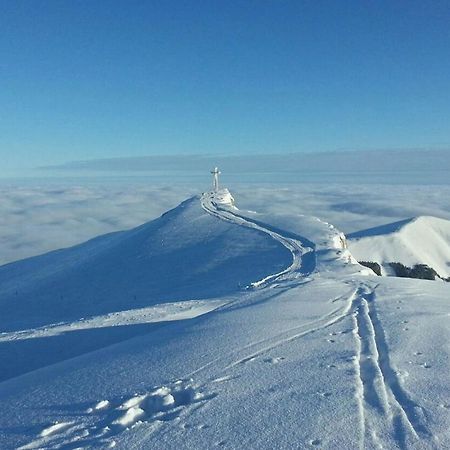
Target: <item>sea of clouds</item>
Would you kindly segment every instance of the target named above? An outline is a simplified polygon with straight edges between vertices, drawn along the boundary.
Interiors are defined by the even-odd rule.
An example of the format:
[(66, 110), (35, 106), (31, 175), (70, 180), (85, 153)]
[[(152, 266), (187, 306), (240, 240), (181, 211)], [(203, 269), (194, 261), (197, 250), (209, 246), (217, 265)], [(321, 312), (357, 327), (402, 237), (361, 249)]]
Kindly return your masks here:
[[(0, 186), (0, 264), (6, 263), (76, 244), (102, 234), (134, 227), (157, 217), (180, 202), (209, 188), (208, 179), (204, 183), (176, 184), (168, 186), (144, 183), (126, 182), (67, 183), (62, 181), (41, 184), (25, 183), (11, 183)], [(231, 183), (229, 187), (235, 197), (238, 208), (275, 213), (295, 213), (313, 215), (332, 223), (346, 233), (419, 215), (433, 215), (450, 220), (450, 185), (407, 185), (347, 184), (343, 183), (328, 185), (323, 183), (305, 184), (253, 184)]]

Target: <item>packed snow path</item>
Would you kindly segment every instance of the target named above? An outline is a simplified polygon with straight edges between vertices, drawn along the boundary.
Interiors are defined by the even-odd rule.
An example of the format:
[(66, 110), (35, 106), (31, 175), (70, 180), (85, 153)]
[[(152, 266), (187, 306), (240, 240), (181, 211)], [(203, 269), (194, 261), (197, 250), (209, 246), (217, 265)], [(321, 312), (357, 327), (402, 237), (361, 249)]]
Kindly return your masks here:
[(272, 229), (267, 225), (262, 225), (248, 218), (245, 218), (238, 213), (238, 209), (226, 203), (218, 203), (217, 198), (217, 194), (212, 192), (202, 194), (201, 201), (202, 207), (210, 214), (222, 220), (229, 222), (265, 233), (286, 247), (292, 253), (292, 264), (284, 270), (274, 274), (269, 275), (260, 280), (255, 281), (250, 285), (253, 287), (260, 287), (265, 286), (278, 280), (283, 280), (295, 278), (306, 275), (314, 268), (312, 267), (306, 268), (302, 261), (305, 254), (314, 252), (313, 247), (305, 247), (299, 239), (295, 239), (284, 236)]
[[(353, 449), (392, 448), (407, 449), (450, 448), (450, 407), (448, 383), (449, 362), (447, 344), (450, 339), (445, 285), (414, 280), (379, 279), (354, 262), (342, 244), (342, 235), (332, 226), (313, 218), (297, 217), (287, 218), (256, 216), (216, 201), (213, 194), (206, 195), (185, 205), (196, 226), (190, 232), (205, 240), (219, 227), (226, 236), (253, 235), (272, 239), (288, 249), (292, 259), (285, 258), (279, 268), (233, 293), (211, 298), (215, 307), (207, 308), (207, 298), (183, 305), (212, 312), (187, 320), (175, 321), (139, 337), (0, 383), (0, 447), (5, 449), (21, 447), (25, 449), (98, 448), (144, 449), (149, 448), (220, 448), (285, 449), (298, 448)], [(120, 325), (170, 317), (174, 303), (157, 309), (133, 310), (114, 319)], [(17, 335), (18, 342), (32, 341), (43, 334), (56, 340), (69, 329), (65, 324), (48, 331), (37, 329)], [(111, 320), (111, 314), (82, 322), (81, 328), (100, 326), (96, 320)], [(172, 237), (182, 245), (186, 237), (184, 233)], [(174, 234), (174, 219), (169, 219), (166, 227)], [(14, 343), (13, 331), (4, 338)], [(218, 219), (204, 221), (209, 214)], [(177, 284), (177, 273), (173, 273), (173, 282)], [(208, 227), (198, 227), (202, 220)], [(224, 238), (223, 245), (232, 244)]]

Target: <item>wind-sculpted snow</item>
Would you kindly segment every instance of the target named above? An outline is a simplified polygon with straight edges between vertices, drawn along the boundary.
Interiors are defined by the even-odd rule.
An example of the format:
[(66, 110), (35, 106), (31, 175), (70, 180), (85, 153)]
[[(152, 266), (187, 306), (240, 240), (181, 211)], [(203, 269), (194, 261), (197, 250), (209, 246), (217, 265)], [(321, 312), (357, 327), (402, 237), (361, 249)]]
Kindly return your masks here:
[[(449, 369), (448, 284), (378, 277), (356, 263), (345, 246), (345, 237), (332, 225), (315, 218), (295, 215), (260, 215), (239, 210), (228, 202), (222, 203), (210, 192), (196, 202), (199, 209), (202, 205), (214, 226), (218, 224), (270, 240), (285, 256), (279, 265), (241, 288), (215, 298), (217, 309), (191, 319), (174, 321), (133, 338), (0, 383), (0, 447), (5, 448), (111, 448), (131, 449), (152, 448), (179, 449), (187, 448), (274, 449), (310, 448), (341, 449), (365, 448), (437, 449), (450, 447)], [(137, 310), (118, 319), (124, 325), (126, 317), (138, 320)], [(64, 326), (46, 332), (61, 333)], [(252, 258), (252, 265), (259, 265), (258, 258)], [(112, 315), (97, 317), (110, 320)]]

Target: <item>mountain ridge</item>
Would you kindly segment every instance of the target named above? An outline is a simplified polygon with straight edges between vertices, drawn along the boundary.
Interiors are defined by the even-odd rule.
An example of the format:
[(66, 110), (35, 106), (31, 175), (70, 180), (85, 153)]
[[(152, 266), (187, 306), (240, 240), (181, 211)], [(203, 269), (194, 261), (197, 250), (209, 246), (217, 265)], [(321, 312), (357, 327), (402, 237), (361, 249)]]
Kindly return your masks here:
[(450, 277), (450, 221), (432, 216), (417, 216), (412, 218), (352, 233), (347, 235), (350, 251), (360, 261), (372, 261), (381, 265), (385, 274), (393, 274), (388, 263), (400, 263), (411, 267), (418, 264), (425, 264), (436, 271), (443, 278)]

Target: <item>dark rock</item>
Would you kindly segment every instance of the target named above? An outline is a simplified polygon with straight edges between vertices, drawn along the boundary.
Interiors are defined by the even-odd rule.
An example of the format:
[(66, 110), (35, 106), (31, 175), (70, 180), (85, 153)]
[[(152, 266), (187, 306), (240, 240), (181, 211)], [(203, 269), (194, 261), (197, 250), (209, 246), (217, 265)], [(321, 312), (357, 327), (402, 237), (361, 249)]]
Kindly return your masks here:
[(406, 266), (401, 263), (395, 262), (390, 262), (389, 264), (394, 270), (396, 276), (400, 277), (413, 278), (420, 279), (433, 280), (440, 277), (436, 271), (432, 268), (425, 264), (416, 264), (411, 268)]
[(367, 261), (359, 261), (359, 265), (360, 264), (373, 270), (376, 275), (381, 276), (381, 267), (377, 262)]

